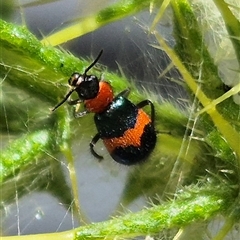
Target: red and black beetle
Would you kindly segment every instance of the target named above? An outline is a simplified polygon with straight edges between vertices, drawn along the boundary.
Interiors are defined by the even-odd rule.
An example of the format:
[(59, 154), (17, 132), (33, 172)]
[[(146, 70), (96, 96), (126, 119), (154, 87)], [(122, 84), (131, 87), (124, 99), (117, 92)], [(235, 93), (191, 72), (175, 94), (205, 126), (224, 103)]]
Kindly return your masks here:
[[(149, 100), (145, 100), (135, 105), (126, 98), (130, 90), (125, 90), (114, 97), (113, 91), (111, 85), (105, 81), (101, 81), (94, 75), (87, 75), (87, 73), (98, 61), (103, 51), (101, 51), (98, 56), (91, 65), (87, 68), (83, 74), (77, 73), (73, 73), (68, 82), (71, 88), (70, 90), (62, 101), (51, 110), (54, 111), (67, 100), (74, 91), (77, 92), (79, 99), (68, 101), (70, 105), (77, 104), (83, 102), (85, 107), (85, 111), (77, 113), (75, 113), (75, 117), (81, 117), (89, 113), (95, 113), (94, 118), (95, 124), (98, 131), (90, 143), (90, 149), (93, 155), (100, 160), (104, 158), (95, 152), (94, 147), (98, 140), (102, 139), (104, 144), (112, 158), (117, 162), (126, 165), (131, 165), (145, 161), (155, 147), (157, 138), (154, 124), (155, 112), (153, 103)], [(151, 114), (150, 116), (141, 109), (149, 104), (151, 108)]]

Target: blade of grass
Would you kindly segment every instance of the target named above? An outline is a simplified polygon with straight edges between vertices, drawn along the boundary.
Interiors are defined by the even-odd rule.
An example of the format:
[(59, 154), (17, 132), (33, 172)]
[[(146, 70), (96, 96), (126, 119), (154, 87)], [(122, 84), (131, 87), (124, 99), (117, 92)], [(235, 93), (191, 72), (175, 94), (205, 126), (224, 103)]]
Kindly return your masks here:
[(1, 151), (0, 156), (1, 161), (0, 162), (0, 184), (7, 178), (12, 175), (14, 175), (19, 168), (24, 166), (28, 164), (33, 161), (37, 158), (39, 158), (43, 156), (47, 150), (49, 150), (53, 147), (52, 142), (52, 138), (51, 134), (49, 130), (42, 130), (24, 135), (18, 139), (12, 142), (7, 149)]
[[(171, 59), (174, 64), (178, 69), (183, 77), (188, 86), (196, 97), (197, 97), (203, 106), (204, 107), (205, 107), (211, 104), (211, 99), (209, 99), (199, 87), (195, 80), (188, 71), (175, 53), (166, 43), (159, 33), (155, 32), (155, 35), (159, 43)], [(224, 119), (222, 115), (217, 111), (215, 107), (210, 109), (207, 112), (210, 116), (215, 125), (227, 141), (238, 157), (239, 160), (240, 158), (240, 147), (239, 149), (240, 136), (239, 134), (232, 126), (228, 121)], [(240, 163), (239, 161), (239, 165), (240, 167)]]
[(64, 239), (80, 240), (89, 239), (114, 239), (117, 237), (121, 238), (126, 237), (134, 237), (157, 233), (162, 230), (177, 227), (182, 227), (197, 221), (203, 221), (226, 209), (227, 204), (229, 207), (229, 202), (231, 191), (227, 185), (219, 184), (216, 186), (206, 185), (201, 187), (193, 186), (184, 193), (180, 194), (177, 199), (161, 205), (156, 205), (150, 208), (142, 210), (136, 213), (130, 213), (120, 217), (104, 222), (96, 223), (81, 227), (68, 231), (60, 233), (34, 235), (11, 237), (2, 237), (2, 240), (33, 239), (47, 239), (45, 240)]
[(218, 8), (225, 22), (226, 27), (229, 34), (230, 40), (232, 41), (233, 47), (235, 48), (235, 52), (240, 66), (240, 22), (234, 15), (230, 10), (229, 7), (228, 3), (222, 0), (213, 0), (215, 4)]
[(87, 17), (74, 24), (59, 31), (43, 39), (42, 42), (45, 45), (50, 45), (55, 46), (81, 36), (85, 34), (93, 31), (109, 23), (112, 23), (125, 17), (129, 16), (142, 10), (146, 8), (146, 7), (150, 7), (151, 1), (149, 0), (121, 0), (114, 4), (109, 7), (102, 10), (94, 16)]

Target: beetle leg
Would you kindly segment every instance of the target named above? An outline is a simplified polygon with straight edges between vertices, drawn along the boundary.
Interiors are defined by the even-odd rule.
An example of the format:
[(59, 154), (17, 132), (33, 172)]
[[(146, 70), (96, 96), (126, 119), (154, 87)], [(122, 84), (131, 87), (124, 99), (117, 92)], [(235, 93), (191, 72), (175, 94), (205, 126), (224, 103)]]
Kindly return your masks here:
[(82, 103), (82, 100), (78, 99), (74, 100), (72, 100), (68, 101), (68, 104), (71, 105), (76, 105), (76, 106), (73, 112), (73, 116), (76, 118), (79, 118), (84, 116), (89, 113), (87, 110), (80, 112), (78, 112), (78, 111), (80, 107), (80, 103)]
[(129, 89), (131, 88), (128, 88), (122, 91), (118, 94), (115, 96), (117, 97), (121, 96), (126, 97), (128, 96), (131, 90)]
[(74, 115), (75, 118), (79, 118), (84, 116), (89, 113), (86, 109), (85, 111), (80, 112), (74, 111), (73, 115)]
[(66, 102), (70, 105), (76, 105), (82, 102), (82, 100), (78, 99), (74, 99), (76, 100), (69, 100)]
[(150, 100), (146, 99), (148, 100), (144, 100), (136, 105), (138, 108), (142, 108), (148, 105), (150, 105), (151, 109), (151, 120), (154, 125), (155, 115), (155, 109), (153, 104)]
[(90, 143), (90, 150), (93, 155), (94, 156), (100, 160), (104, 159), (103, 158), (103, 157), (96, 153), (94, 149), (95, 144), (97, 143), (100, 138), (100, 136), (98, 132), (93, 138)]

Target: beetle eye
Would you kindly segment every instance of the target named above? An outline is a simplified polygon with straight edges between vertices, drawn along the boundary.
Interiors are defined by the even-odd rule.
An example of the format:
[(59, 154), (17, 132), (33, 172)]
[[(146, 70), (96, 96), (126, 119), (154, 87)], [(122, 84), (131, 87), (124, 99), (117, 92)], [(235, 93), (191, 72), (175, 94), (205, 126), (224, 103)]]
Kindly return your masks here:
[(68, 82), (70, 86), (74, 86), (74, 87), (78, 85), (78, 82), (80, 75), (79, 73), (73, 73), (68, 81)]

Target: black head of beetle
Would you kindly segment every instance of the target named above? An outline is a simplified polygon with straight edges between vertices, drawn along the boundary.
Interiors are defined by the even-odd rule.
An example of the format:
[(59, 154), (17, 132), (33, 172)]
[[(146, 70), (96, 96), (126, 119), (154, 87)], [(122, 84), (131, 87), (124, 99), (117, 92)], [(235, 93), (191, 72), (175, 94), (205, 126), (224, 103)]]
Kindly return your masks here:
[(99, 79), (94, 75), (86, 75), (86, 73), (82, 74), (80, 74), (76, 72), (77, 73), (73, 73), (68, 81), (69, 85), (74, 88), (74, 89), (77, 93), (79, 97), (79, 99), (84, 100), (92, 99), (96, 97), (99, 91)]
[(85, 100), (92, 99), (96, 97), (99, 91), (99, 79), (94, 75), (87, 75), (87, 73), (97, 62), (101, 56), (103, 52), (103, 50), (101, 50), (99, 54), (95, 60), (86, 68), (83, 74), (77, 73), (78, 72), (73, 73), (68, 81), (68, 82), (71, 87), (70, 91), (67, 93), (63, 100), (52, 109), (52, 111), (54, 111), (64, 103), (70, 96), (74, 91), (76, 91), (78, 95), (80, 100)]

